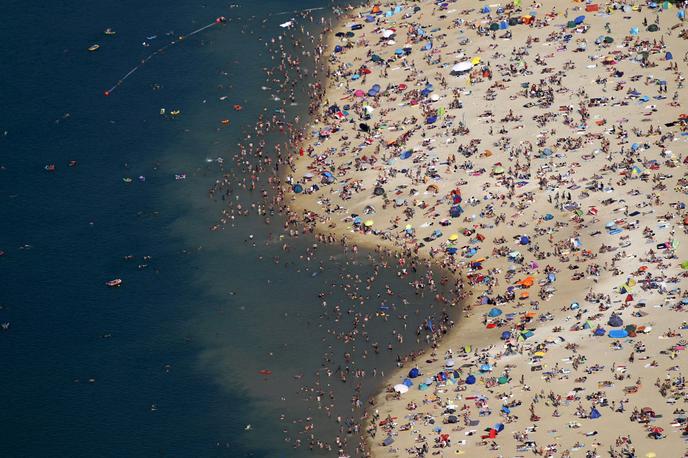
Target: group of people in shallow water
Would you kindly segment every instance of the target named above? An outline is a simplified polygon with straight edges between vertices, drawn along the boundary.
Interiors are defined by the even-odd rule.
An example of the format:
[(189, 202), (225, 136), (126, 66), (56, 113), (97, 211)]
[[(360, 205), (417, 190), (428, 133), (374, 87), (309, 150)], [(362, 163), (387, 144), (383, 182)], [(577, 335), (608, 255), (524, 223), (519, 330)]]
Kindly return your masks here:
[[(358, 274), (346, 275), (340, 284), (333, 284), (319, 294), (323, 311), (321, 318), (335, 324), (348, 317), (352, 329), (345, 331), (332, 328), (326, 331), (342, 344), (342, 349), (330, 348), (323, 354), (322, 367), (310, 376), (302, 374), (295, 375), (301, 384), (300, 394), (336, 423), (340, 434), (335, 438), (319, 436), (316, 417), (292, 418), (282, 413), (285, 441), (296, 448), (366, 454), (366, 444), (360, 430), (368, 419), (367, 409), (374, 404), (374, 397), (361, 398), (363, 385), (367, 384), (369, 394), (384, 380), (384, 369), (357, 369), (357, 360), (374, 357), (389, 358), (400, 366), (421, 356), (426, 346), (435, 346), (454, 324), (449, 309), (459, 303), (462, 289), (458, 282), (450, 288), (448, 275), (436, 282), (430, 263), (411, 249), (401, 252), (379, 246), (367, 259), (373, 270), (369, 278), (361, 278)], [(250, 130), (245, 131), (230, 164), (218, 161), (222, 175), (208, 191), (209, 198), (223, 205), (217, 222), (210, 227), (210, 231), (221, 231), (239, 226), (242, 218), (260, 217), (273, 231), (275, 221), (283, 221), (282, 234), (266, 233), (267, 241), (279, 240), (285, 253), (292, 250), (291, 238), (306, 235), (323, 244), (340, 245), (348, 259), (355, 260), (359, 255), (359, 248), (346, 237), (314, 231), (319, 218), (310, 212), (298, 213), (289, 207), (288, 189), (281, 180), (284, 170), (295, 170), (294, 157), (304, 153), (302, 145), (307, 136), (297, 102), (304, 98), (308, 99), (308, 115), (319, 117), (325, 91), (321, 81), (329, 72), (326, 51), (326, 40), (330, 33), (331, 19), (321, 19), (323, 29), (316, 35), (304, 26), (283, 30), (280, 36), (264, 40), (266, 48), (276, 65), (265, 70), (267, 83), (282, 106), (271, 113), (264, 111)], [(367, 292), (381, 288), (375, 285), (382, 270), (397, 268), (396, 277), (409, 282), (421, 302), (429, 300), (439, 305), (433, 326), (428, 326), (429, 318), (420, 318), (417, 325), (409, 322), (413, 319), (409, 314), (379, 313), (365, 311)], [(375, 319), (387, 321), (398, 319), (400, 324), (388, 342), (372, 341), (366, 327), (375, 325)], [(354, 305), (328, 304), (327, 299), (339, 287)], [(399, 353), (407, 335), (415, 337), (417, 349)], [(407, 304), (409, 299), (400, 296), (388, 284), (384, 286), (386, 296)], [(302, 259), (311, 261), (317, 258), (317, 247), (305, 248)], [(314, 24), (317, 20), (311, 12), (299, 14), (299, 21)], [(427, 316), (428, 311), (416, 307), (415, 317)], [(333, 389), (332, 379), (346, 386), (344, 390)], [(338, 396), (349, 396), (349, 406), (337, 400)], [(275, 256), (272, 261), (277, 265), (283, 264), (280, 256)], [(245, 242), (258, 246), (252, 237)]]

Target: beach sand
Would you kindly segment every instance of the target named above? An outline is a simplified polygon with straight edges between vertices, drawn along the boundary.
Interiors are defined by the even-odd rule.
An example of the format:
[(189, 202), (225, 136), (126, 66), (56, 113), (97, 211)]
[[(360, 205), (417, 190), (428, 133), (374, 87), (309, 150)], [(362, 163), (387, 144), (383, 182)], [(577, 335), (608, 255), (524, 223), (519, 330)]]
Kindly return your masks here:
[[(399, 368), (370, 409), (369, 443), (372, 456), (527, 456), (683, 456), (686, 451), (685, 395), (686, 275), (680, 264), (688, 259), (685, 200), (688, 126), (679, 120), (688, 102), (683, 84), (688, 48), (687, 26), (677, 17), (678, 7), (622, 9), (599, 3), (599, 12), (587, 11), (584, 2), (552, 1), (495, 4), (470, 0), (440, 4), (429, 1), (386, 3), (351, 10), (341, 22), (331, 44), (326, 92), (288, 182), (294, 211), (309, 213), (318, 231), (346, 236), (352, 244), (392, 247), (432, 261), (460, 278), (466, 295), (460, 324), (419, 362)], [(490, 31), (490, 26), (513, 18), (511, 27)], [(421, 375), (408, 378), (414, 366)]]

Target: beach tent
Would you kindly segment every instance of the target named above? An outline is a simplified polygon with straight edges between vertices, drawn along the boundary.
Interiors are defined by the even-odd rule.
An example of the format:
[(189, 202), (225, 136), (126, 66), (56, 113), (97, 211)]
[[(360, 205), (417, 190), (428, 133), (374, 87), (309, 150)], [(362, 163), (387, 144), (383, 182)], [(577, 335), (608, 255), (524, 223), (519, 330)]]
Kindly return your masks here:
[(665, 55), (665, 60), (667, 60), (668, 61), (673, 59), (673, 56), (671, 52), (666, 52)]
[(629, 332), (624, 329), (614, 329), (609, 331), (608, 336), (611, 338), (624, 338), (628, 337), (628, 333)]
[(619, 327), (623, 326), (623, 320), (618, 315), (614, 314), (612, 314), (612, 315), (608, 321), (608, 325), (614, 327)]
[(597, 328), (596, 328), (593, 334), (596, 336), (602, 336), (605, 334), (605, 330), (603, 328), (599, 327)]
[(527, 330), (528, 331), (523, 331), (521, 332), (521, 336), (524, 340), (529, 338), (533, 336), (534, 335), (533, 331)]
[(509, 340), (511, 337), (511, 332), (509, 331), (503, 331), (501, 335), (501, 340)]
[(303, 187), (302, 185), (297, 183), (298, 184), (293, 185), (293, 188), (292, 188), (295, 193), (300, 193), (303, 191)]
[(576, 17), (574, 20), (575, 25), (579, 25), (583, 23), (585, 19), (585, 16), (583, 15)]
[(493, 308), (489, 310), (488, 315), (490, 317), (496, 317), (502, 314), (502, 310), (498, 308)]
[(408, 392), (409, 388), (407, 385), (403, 384), (398, 384), (394, 386), (394, 390), (399, 393), (402, 394)]
[(475, 384), (476, 382), (476, 378), (475, 376), (471, 374), (465, 379), (465, 383), (469, 385)]
[(591, 419), (597, 419), (601, 417), (601, 415), (599, 411), (595, 408), (593, 407), (590, 412), (589, 417)]
[(410, 388), (412, 385), (413, 387), (413, 383), (409, 378), (405, 378), (407, 379), (404, 379), (403, 384)]
[(389, 445), (393, 444), (395, 439), (391, 436), (387, 436), (382, 443), (383, 446), (389, 446)]
[(409, 372), (408, 377), (412, 379), (415, 378), (416, 378), (422, 374), (418, 368), (412, 368)]
[(459, 217), (463, 212), (463, 210), (461, 206), (459, 205), (453, 205), (450, 209), (450, 216), (453, 217)]

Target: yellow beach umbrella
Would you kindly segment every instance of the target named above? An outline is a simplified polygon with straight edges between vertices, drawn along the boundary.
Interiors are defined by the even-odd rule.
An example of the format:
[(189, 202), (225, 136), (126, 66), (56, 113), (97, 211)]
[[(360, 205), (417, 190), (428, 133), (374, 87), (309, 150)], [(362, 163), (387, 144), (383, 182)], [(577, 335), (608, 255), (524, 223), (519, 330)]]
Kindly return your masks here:
[(367, 227), (369, 227), (373, 226), (374, 223), (373, 220), (369, 220), (365, 221), (364, 225)]
[(647, 458), (656, 458), (656, 456), (657, 456), (655, 452), (649, 452), (644, 456)]
[(450, 241), (454, 241), (458, 240), (459, 237), (457, 233), (454, 233), (450, 235), (449, 238)]
[(535, 352), (534, 355), (536, 357), (544, 357), (545, 355), (545, 353), (541, 351), (537, 351), (539, 352)]
[(471, 63), (474, 65), (476, 65), (480, 63), (481, 62), (481, 58), (478, 56), (471, 58)]

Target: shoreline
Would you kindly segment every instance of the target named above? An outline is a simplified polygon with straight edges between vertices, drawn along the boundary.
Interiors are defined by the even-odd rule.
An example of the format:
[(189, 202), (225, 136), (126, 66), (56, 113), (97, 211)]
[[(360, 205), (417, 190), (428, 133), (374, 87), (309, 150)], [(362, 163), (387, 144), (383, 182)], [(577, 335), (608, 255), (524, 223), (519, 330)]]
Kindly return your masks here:
[[(346, 238), (357, 245), (369, 247), (370, 249), (379, 249), (380, 246), (394, 250), (400, 256), (405, 252), (407, 253), (417, 254), (425, 262), (430, 262), (436, 267), (442, 269), (447, 260), (446, 255), (443, 258), (439, 251), (434, 251), (432, 254), (429, 254), (426, 247), (424, 250), (425, 245), (418, 246), (419, 244), (415, 234), (418, 229), (419, 232), (423, 225), (417, 224), (420, 218), (414, 217), (413, 213), (407, 220), (412, 220), (411, 232), (407, 226), (406, 230), (399, 230), (400, 224), (393, 226), (389, 230), (386, 229), (382, 231), (397, 231), (404, 235), (396, 236), (389, 236), (384, 238), (374, 237), (367, 233), (372, 231), (359, 223), (358, 230), (354, 232), (351, 229), (355, 224), (352, 219), (339, 218), (336, 220), (328, 216), (329, 220), (324, 220), (311, 224), (311, 228), (316, 232), (324, 236), (330, 236), (332, 234)], [(529, 330), (532, 328), (533, 330), (529, 331), (539, 336), (547, 332), (550, 332), (552, 336), (561, 333), (564, 327), (569, 327), (572, 311), (578, 309), (567, 308), (567, 297), (571, 301), (570, 304), (581, 302), (582, 305), (583, 299), (582, 296), (583, 291), (579, 285), (570, 280), (560, 280), (557, 287), (553, 291), (547, 291), (543, 294), (541, 289), (541, 299), (544, 303), (540, 304), (540, 301), (535, 301), (526, 294), (528, 292), (526, 287), (517, 287), (517, 290), (524, 289), (521, 291), (521, 301), (530, 301), (530, 304), (519, 303), (514, 310), (516, 316), (523, 320)], [(490, 292), (499, 286), (499, 283), (491, 283), (488, 288), (484, 288), (477, 292), (472, 293), (470, 298), (466, 298), (465, 302), (469, 309), (463, 310), (460, 313), (462, 315), (455, 326), (442, 338), (437, 354), (446, 353), (453, 344), (454, 347), (461, 347), (471, 342), (471, 339), (476, 342), (473, 348), (477, 347), (492, 346), (489, 351), (481, 352), (479, 356), (476, 351), (472, 359), (471, 364), (476, 365), (476, 361), (487, 360), (493, 362), (493, 367), (498, 365), (498, 361), (507, 356), (502, 356), (502, 351), (496, 351), (496, 348), (505, 342), (499, 338), (499, 334), (484, 332), (484, 325), (500, 320), (488, 319), (489, 317), (481, 316), (479, 312), (484, 311), (484, 308), (471, 309), (477, 305), (472, 302), (483, 297), (491, 296)], [(329, 196), (324, 191), (329, 189), (330, 191), (333, 189), (332, 184), (337, 188), (340, 178), (337, 176), (333, 183), (326, 183), (323, 181), (323, 186), (314, 190), (312, 185), (317, 182), (315, 180), (320, 177), (319, 173), (316, 175), (314, 179), (303, 180), (303, 179), (295, 179), (290, 175), (303, 175), (311, 172), (305, 163), (310, 161), (315, 164), (316, 162), (320, 162), (319, 169), (322, 170), (324, 164), (322, 161), (313, 161), (317, 154), (322, 154), (325, 142), (329, 147), (346, 145), (344, 148), (351, 149), (347, 146), (352, 143), (349, 141), (351, 138), (346, 136), (361, 138), (359, 128), (351, 128), (344, 123), (340, 123), (339, 126), (335, 131), (321, 138), (321, 141), (315, 141), (315, 149), (309, 150), (306, 158), (298, 158), (296, 172), (285, 172), (282, 175), (291, 178), (286, 181), (291, 186), (298, 182), (302, 189), (307, 191), (306, 188), (312, 191), (308, 196), (299, 192), (291, 193), (292, 197), (289, 203), (289, 207), (292, 211), (299, 211), (299, 212), (309, 211), (319, 213), (318, 209), (323, 207), (323, 199), (338, 199), (342, 202), (339, 196), (335, 196), (330, 192)], [(496, 240), (503, 239), (507, 236), (512, 237), (515, 229), (513, 224), (514, 218), (524, 218), (535, 222), (535, 228), (546, 225), (546, 221), (550, 221), (551, 217), (548, 219), (544, 217), (551, 214), (548, 212), (553, 210), (551, 200), (549, 205), (544, 201), (544, 195), (538, 199), (532, 191), (527, 191), (526, 194), (530, 193), (530, 204), (525, 205), (524, 208), (518, 208), (512, 218), (510, 225), (506, 223), (506, 218), (504, 220), (504, 224), (497, 230), (493, 225), (489, 227), (482, 225), (476, 226), (471, 235), (482, 231)], [(507, 253), (502, 253), (503, 242), (497, 243), (485, 241), (485, 238), (480, 241), (483, 242), (481, 246), (481, 253), (485, 253), (483, 256), (485, 259), (477, 264), (482, 264), (477, 266), (471, 257), (466, 258), (461, 263), (454, 263), (450, 265), (450, 270), (463, 273), (465, 275), (474, 275), (481, 270), (494, 270), (494, 275), (502, 274), (508, 258)], [(614, 280), (613, 277), (618, 276), (618, 273), (614, 273), (620, 269), (616, 266), (612, 272), (607, 271), (596, 273), (591, 277), (589, 275), (586, 280), (586, 289), (588, 292), (585, 297), (591, 297), (591, 302), (602, 304), (598, 298), (598, 292), (603, 291), (602, 294), (606, 292), (608, 297), (610, 290), (615, 289), (615, 284), (618, 280)], [(362, 170), (369, 170), (364, 173), (363, 171), (358, 173), (358, 176), (364, 178), (366, 184), (361, 186), (348, 197), (353, 200), (355, 206), (359, 206), (359, 208), (365, 204), (373, 206), (371, 198), (362, 199), (359, 197), (353, 197), (362, 191), (370, 193), (375, 185), (372, 184), (375, 181), (372, 170), (377, 169), (378, 178), (382, 174), (386, 173), (386, 168), (384, 166), (377, 167), (380, 163), (378, 160), (371, 161), (371, 168), (364, 164)], [(477, 95), (485, 96), (486, 77), (484, 71), (482, 75), (477, 74), (474, 76), (472, 74), (467, 82), (465, 78), (457, 77), (461, 79), (459, 81), (460, 94), (458, 98), (454, 93), (455, 100), (472, 97), (475, 98)], [(586, 250), (581, 251), (579, 247), (572, 244), (570, 247), (564, 248), (564, 245), (555, 246), (555, 252), (560, 259), (570, 259), (573, 255), (578, 263), (588, 262), (590, 259), (594, 259), (599, 253), (587, 253)], [(346, 82), (346, 87), (349, 86), (349, 81), (339, 79), (340, 87), (337, 88), (335, 82), (338, 80), (330, 78), (329, 83), (325, 89), (325, 93), (321, 99), (326, 102), (330, 99), (334, 101), (334, 105), (339, 105), (339, 103), (344, 103), (344, 99), (340, 96), (349, 91), (342, 89), (342, 85)], [(542, 289), (553, 283), (551, 280), (546, 280), (547, 276), (553, 273), (559, 272), (559, 275), (564, 275), (566, 272), (561, 270), (566, 261), (559, 261), (560, 267), (548, 272), (545, 268), (545, 281), (544, 284), (541, 268), (535, 267), (523, 268), (523, 259), (521, 259), (521, 267), (517, 267), (516, 272), (523, 276), (527, 275), (531, 268), (539, 273), (537, 280), (533, 282)], [(462, 107), (459, 105), (459, 110), (472, 112), (473, 116), (469, 116), (469, 121), (466, 124), (460, 123), (458, 135), (467, 135), (469, 138), (474, 136), (473, 134), (464, 133), (468, 128), (482, 130), (487, 137), (486, 127), (474, 125), (481, 122), (480, 117), (477, 115), (480, 110), (473, 106)], [(583, 225), (574, 220), (574, 223), (582, 227), (565, 229), (564, 226), (557, 226), (558, 238), (565, 240), (567, 243), (570, 240), (581, 240), (586, 245), (591, 239), (589, 236), (580, 234)], [(554, 23), (559, 23), (564, 19), (561, 10), (553, 15), (546, 14), (544, 17), (539, 14), (544, 14), (552, 9), (552, 2), (544, 2), (545, 6), (539, 8), (538, 15), (536, 16), (538, 21), (542, 21), (540, 25), (542, 28), (547, 28), (549, 25), (550, 29)], [(549, 345), (546, 338), (544, 344), (540, 337), (537, 337), (534, 344), (529, 343), (520, 345), (520, 349), (509, 359), (522, 359), (528, 356), (532, 360), (533, 347), (538, 348), (543, 345), (548, 348)], [(386, 109), (381, 98), (376, 93), (374, 96), (366, 97), (365, 95), (362, 98), (365, 101), (367, 98), (373, 109), (367, 114), (373, 113), (372, 117), (366, 115), (365, 118), (375, 119), (377, 112), (382, 112), (383, 117), (391, 111), (385, 111), (393, 106), (388, 104)], [(601, 27), (600, 21), (605, 19), (612, 23), (612, 29), (625, 27), (625, 23), (615, 24), (622, 19), (618, 14), (598, 18), (594, 13), (587, 13), (591, 21), (591, 27)], [(393, 412), (398, 414), (404, 411), (400, 410), (399, 406), (395, 407), (388, 401), (384, 400), (386, 394), (383, 390), (377, 397), (376, 408), (383, 410), (383, 412), (392, 415)], [(581, 65), (580, 59), (575, 55), (566, 52), (566, 57), (570, 59), (571, 64), (564, 62), (563, 56), (559, 60), (557, 55), (553, 54), (547, 58), (553, 59), (561, 66), (560, 68), (567, 68), (570, 65), (575, 67), (568, 69), (569, 73), (573, 68), (580, 69), (581, 67), (574, 64)], [(332, 125), (332, 117), (329, 123), (326, 120), (320, 119), (319, 123), (309, 123), (304, 128), (307, 137), (303, 139), (303, 145), (310, 145), (309, 148), (314, 146), (312, 139), (307, 136), (313, 128), (322, 129), (323, 127)], [(345, 28), (341, 26), (344, 24), (344, 21), (351, 18), (348, 16), (341, 18), (336, 25), (333, 25), (329, 33), (328, 49), (330, 53), (334, 48), (337, 41), (335, 36), (336, 31), (340, 31)], [(376, 439), (368, 437), (368, 443), (371, 448), (373, 456), (389, 453), (390, 448), (381, 447), (379, 438)], [(408, 372), (409, 366), (396, 370), (394, 374), (387, 374), (385, 385), (388, 387), (401, 380), (404, 373)], [(494, 167), (487, 180), (480, 178), (477, 183), (481, 186), (490, 183), (490, 180), (499, 182), (502, 176), (507, 176), (505, 172), (505, 166), (498, 173)], [(528, 140), (521, 140), (520, 145), (525, 152), (524, 156), (528, 162), (528, 165), (534, 159), (528, 154), (533, 154), (533, 144), (529, 140), (534, 137), (528, 137)], [(467, 20), (464, 22), (458, 28), (464, 27), (466, 24), (480, 24), (479, 16), (476, 16), (476, 8), (486, 6), (480, 2), (472, 2), (475, 3), (473, 11), (466, 11), (466, 16), (470, 15), (476, 21), (472, 23)], [(337, 55), (339, 58), (349, 53), (354, 56), (353, 59), (363, 63), (365, 59), (360, 59), (360, 54), (356, 54), (356, 50), (360, 46), (356, 45), (347, 51), (341, 51)], [(381, 30), (388, 30), (391, 27), (398, 27), (400, 31), (402, 26), (383, 21), (381, 23), (377, 20), (372, 24), (375, 26), (379, 23), (384, 25), (377, 25), (377, 33), (379, 34)], [(571, 338), (565, 340), (567, 348), (571, 342), (585, 340), (583, 334), (565, 333), (566, 336)], [(441, 362), (441, 356), (435, 358), (437, 360), (427, 364), (429, 373), (433, 373), (432, 370), (441, 369), (443, 364), (436, 364)], [(528, 34), (534, 34), (535, 30), (526, 26), (519, 29), (518, 27), (513, 27), (513, 35), (528, 33)], [(419, 13), (422, 19), (423, 14), (428, 13), (427, 9), (435, 6), (427, 3), (418, 4), (421, 9), (413, 13)], [(607, 148), (604, 146), (604, 137), (597, 134), (586, 137), (586, 142), (594, 142), (602, 139), (602, 149)], [(344, 137), (335, 145), (332, 141), (327, 141), (330, 136), (334, 136), (339, 131), (344, 133)], [(581, 5), (576, 3), (567, 3), (564, 5), (557, 5), (562, 9), (566, 8), (566, 13), (568, 14), (569, 9), (581, 8)], [(411, 131), (402, 129), (402, 131), (410, 132), (410, 136), (402, 140), (402, 144), (397, 145), (398, 147), (393, 147), (397, 151), (403, 150), (403, 141), (413, 137), (415, 135), (416, 130)], [(474, 43), (469, 39), (469, 46), (475, 48), (477, 46), (478, 49), (486, 45), (494, 44), (499, 49), (497, 43), (488, 41), (485, 37), (485, 44), (483, 46)], [(379, 91), (386, 98), (398, 99), (398, 96), (394, 96), (393, 93), (390, 93), (389, 86), (387, 89), (382, 90), (382, 88)], [(426, 17), (428, 21), (438, 22), (446, 25), (448, 19), (442, 21), (434, 15), (434, 11), (431, 14), (429, 19)], [(434, 396), (437, 397), (438, 387), (440, 392), (443, 392), (448, 385), (438, 386), (437, 384), (433, 384)], [(521, 116), (520, 109), (517, 112), (519, 114), (513, 114), (510, 110), (506, 118), (513, 117), (518, 124)], [(446, 94), (447, 83), (444, 80), (444, 76), (440, 79), (441, 93)], [(363, 33), (372, 33), (368, 30), (368, 26), (360, 17), (358, 21), (353, 21), (363, 25)], [(450, 165), (454, 164), (454, 171), (457, 172), (456, 159), (450, 159), (446, 165), (446, 171), (449, 171)], [(544, 316), (546, 317), (550, 315), (552, 318), (548, 318), (535, 327), (535, 318)], [(361, 97), (348, 95), (346, 101), (352, 100), (349, 104), (357, 105), (356, 99)], [(371, 83), (365, 83), (365, 76), (362, 80), (364, 85), (357, 82), (350, 85), (355, 87), (370, 86)], [(361, 106), (366, 106), (365, 103), (355, 108), (356, 114), (362, 119), (365, 117), (362, 115)], [(560, 307), (553, 308), (548, 303), (552, 298), (556, 298)], [(413, 395), (413, 396), (403, 397), (413, 403), (413, 400), (423, 399), (422, 393), (421, 396)], [(419, 40), (411, 41), (413, 50), (411, 52), (412, 54), (417, 52)], [(394, 211), (385, 209), (382, 219), (399, 213), (394, 213)], [(512, 199), (512, 196), (518, 195), (518, 191), (516, 191), (511, 184), (509, 196), (508, 199)], [(642, 253), (625, 258), (637, 264), (637, 260)], [(605, 242), (611, 243), (614, 240), (609, 236), (603, 237), (602, 246), (605, 246)], [(435, 445), (440, 444), (440, 449), (444, 449), (448, 445), (442, 440), (435, 442)], [(520, 422), (510, 417), (507, 413), (505, 418), (507, 423)], [(386, 153), (382, 153), (379, 145), (374, 155), (375, 158), (378, 154), (382, 154), (383, 158), (386, 157)], [(457, 107), (451, 108), (439, 116), (451, 117), (449, 113)], [(486, 162), (484, 159), (488, 158), (494, 154), (491, 151), (489, 155), (480, 155), (481, 162)], [(554, 348), (554, 345), (551, 350), (552, 354), (561, 353), (562, 348)], [(379, 125), (368, 128), (378, 132), (378, 135), (382, 132)], [(597, 215), (597, 209), (589, 220), (591, 219), (593, 224), (598, 220), (595, 215)], [(412, 156), (419, 154), (416, 146), (411, 149)], [(412, 14), (407, 22), (417, 23), (417, 17), (415, 19)], [(637, 244), (643, 243), (634, 235), (631, 240)], [(526, 184), (525, 190), (534, 189), (533, 183)], [(537, 121), (544, 124), (551, 122), (552, 119), (543, 118), (543, 121)], [(478, 446), (488, 446), (489, 441), (482, 441)], [(522, 245), (528, 248), (532, 247), (530, 240)], [(477, 28), (467, 28), (467, 33), (473, 33)], [(428, 196), (428, 191), (423, 194), (417, 192), (415, 196)], [(537, 237), (537, 234), (530, 233), (529, 238), (532, 240)], [(432, 41), (441, 42), (443, 40), (443, 35)], [(665, 119), (673, 119), (667, 116), (669, 110), (664, 115), (659, 115)], [(424, 159), (427, 161), (427, 154), (421, 153), (421, 160)], [(486, 64), (491, 67), (489, 71), (491, 73), (495, 72), (490, 62)], [(471, 156), (475, 154), (474, 150), (479, 150), (478, 148), (471, 147)], [(615, 302), (610, 301), (608, 298), (607, 301), (610, 304), (606, 306), (605, 310), (609, 309), (609, 306)], [(400, 432), (395, 430), (391, 430), (396, 435), (391, 437), (398, 437)], [(546, 308), (547, 313), (543, 315), (541, 312), (541, 307)], [(381, 9), (384, 11), (389, 8), (388, 5), (382, 5)], [(465, 453), (468, 448), (461, 448), (456, 450)], [(586, 72), (585, 68), (576, 71), (582, 74)], [(515, 175), (509, 167), (508, 176)], [(408, 205), (408, 201), (398, 206), (400, 208)], [(596, 123), (597, 126), (604, 126), (606, 123), (606, 118), (604, 123)], [(386, 73), (392, 67), (389, 64), (384, 71)], [(465, 183), (459, 184), (459, 187), (465, 190)], [(444, 185), (442, 187), (448, 191), (452, 187)], [(587, 208), (599, 208), (599, 203)], [(408, 241), (409, 238), (413, 241), (411, 244), (404, 243), (404, 240)], [(491, 450), (499, 450), (499, 448), (495, 448), (494, 440)], [(442, 192), (430, 193), (438, 196), (442, 195)], [(523, 228), (528, 229), (528, 225), (523, 221)], [(324, 103), (321, 109), (327, 107), (330, 103)], [(317, 166), (312, 170), (312, 172), (319, 172)], [(356, 166), (360, 167), (362, 163), (357, 160)], [(506, 323), (502, 323), (497, 326), (497, 328), (503, 327)], [(398, 13), (394, 12), (388, 17), (394, 17)], [(401, 105), (403, 110), (411, 105)], [(678, 99), (680, 107), (680, 102), (683, 102), (683, 96)], [(557, 211), (565, 211), (563, 203), (561, 210), (558, 208)], [(531, 263), (537, 263), (537, 255)], [(584, 57), (586, 55), (585, 51), (578, 56)], [(382, 139), (379, 136), (378, 145), (382, 143)], [(381, 217), (378, 216), (379, 210), (376, 212), (376, 220)], [(346, 119), (350, 114), (344, 114), (343, 119)], [(465, 317), (466, 312), (470, 312), (471, 316)], [(662, 20), (672, 21), (670, 19), (664, 19), (667, 15), (664, 15)], [(511, 87), (513, 94), (513, 84), (509, 84), (507, 87)], [(360, 47), (369, 48), (367, 43)], [(593, 155), (591, 159), (595, 161), (597, 156)], [(466, 359), (471, 360), (467, 351)], [(591, 39), (591, 36), (583, 36), (583, 38)], [(334, 168), (332, 170), (333, 175), (337, 175)], [(571, 192), (569, 192), (569, 202), (571, 202)], [(321, 118), (322, 116), (314, 116), (313, 119)], [(541, 254), (539, 250), (535, 251), (538, 256)], [(525, 256), (534, 257), (532, 255), (521, 255), (521, 258)], [(374, 68), (374, 72), (381, 70), (379, 68)], [(405, 445), (412, 445), (412, 443), (404, 442)], [(482, 318), (482, 324), (476, 322)], [(537, 145), (542, 152), (542, 145)], [(384, 190), (383, 197), (389, 190)], [(495, 215), (498, 222), (500, 215)], [(552, 259), (547, 259), (547, 262), (552, 263)], [(338, 107), (340, 113), (345, 111)], [(396, 119), (400, 121), (400, 117), (397, 114)], [(426, 76), (426, 81), (430, 78), (430, 75)], [(460, 382), (458, 386), (466, 386)], [(533, 173), (529, 170), (528, 177)], [(490, 127), (490, 135), (492, 134), (492, 127)], [(484, 145), (485, 148), (490, 148), (489, 145)], [(541, 175), (538, 173), (539, 179), (542, 180)], [(311, 220), (317, 221), (317, 216)], [(617, 312), (623, 313), (623, 308)], [(401, 10), (408, 12), (408, 8)], [(288, 196), (290, 192), (288, 189), (286, 192)], [(423, 151), (424, 147), (420, 147), (421, 152)], [(391, 199), (386, 199), (387, 202), (391, 202)], [(442, 95), (438, 100), (444, 99)], [(554, 95), (553, 98), (559, 97), (558, 95)], [(477, 184), (472, 190), (477, 189)], [(607, 288), (602, 288), (603, 283)], [(386, 83), (393, 86), (394, 83)], [(529, 129), (520, 127), (526, 131)], [(414, 198), (414, 204), (418, 199)], [(397, 207), (396, 202), (392, 206)], [(432, 352), (431, 345), (428, 348)], [(507, 120), (506, 123), (514, 121)], [(462, 356), (457, 355), (455, 357), (458, 358)], [(373, 12), (372, 10), (367, 13), (369, 14)], [(356, 156), (359, 157), (359, 153), (356, 153)], [(524, 6), (524, 10), (529, 7)], [(361, 11), (366, 11), (361, 7)], [(571, 13), (572, 15), (581, 13)], [(384, 51), (389, 54), (389, 50)], [(351, 57), (346, 58), (351, 61)], [(492, 80), (492, 75), (488, 78)], [(558, 145), (560, 150), (562, 145)], [(500, 149), (500, 145), (495, 148)], [(376, 222), (374, 227), (378, 227)], [(620, 447), (618, 441), (616, 445)], [(626, 444), (622, 444), (627, 449)], [(449, 8), (454, 6), (452, 3)], [(665, 35), (661, 38), (666, 39)], [(506, 46), (513, 47), (511, 44)], [(558, 368), (559, 364), (554, 365)], [(353, 87), (350, 90), (353, 93)], [(451, 94), (444, 97), (450, 97)], [(486, 104), (491, 106), (495, 104)], [(677, 159), (683, 159), (679, 156)], [(333, 161), (336, 164), (338, 160)], [(431, 188), (428, 184), (428, 190)], [(333, 213), (334, 216), (338, 210)], [(606, 440), (607, 434), (604, 434)], [(403, 57), (401, 59), (403, 65)], [(403, 91), (397, 92), (401, 94)], [(465, 121), (465, 113), (463, 118)], [(564, 144), (564, 148), (568, 147)], [(428, 181), (424, 181), (427, 185)], [(459, 5), (456, 5), (457, 10)], [(532, 56), (529, 59), (532, 61)], [(401, 60), (397, 59), (398, 63)], [(315, 150), (321, 153), (316, 153)], [(346, 176), (346, 171), (343, 176)], [(548, 195), (551, 198), (552, 194)], [(531, 286), (534, 283), (531, 281)], [(486, 377), (481, 377), (481, 380)], [(554, 68), (556, 69), (556, 62)], [(557, 192), (557, 199), (559, 198)], [(663, 322), (666, 323), (665, 318)], [(526, 232), (525, 230), (520, 233)], [(472, 280), (468, 281), (469, 284)], [(519, 345), (516, 343), (517, 348)], [(367, 8), (373, 8), (369, 6)], [(541, 44), (545, 44), (543, 41)], [(397, 79), (397, 85), (399, 84)], [(331, 112), (329, 114), (335, 114)], [(603, 130), (599, 128), (597, 130)], [(505, 135), (507, 132), (501, 135)], [(432, 197), (426, 197), (428, 199)], [(576, 243), (582, 243), (578, 241)], [(463, 280), (466, 283), (466, 279)], [(593, 402), (593, 406), (596, 404)]]

